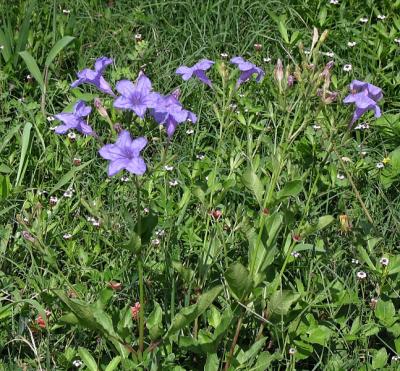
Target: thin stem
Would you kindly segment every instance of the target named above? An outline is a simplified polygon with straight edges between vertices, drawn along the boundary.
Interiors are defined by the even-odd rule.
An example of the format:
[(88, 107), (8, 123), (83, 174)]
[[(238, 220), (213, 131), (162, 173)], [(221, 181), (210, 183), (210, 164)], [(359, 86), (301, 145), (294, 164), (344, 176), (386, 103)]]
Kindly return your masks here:
[(230, 350), (224, 369), (226, 371), (229, 369), (230, 363), (233, 356), (234, 351), (239, 335), (241, 327), (243, 320), (244, 313), (242, 313), (238, 320), (236, 329), (235, 333), (231, 346)]

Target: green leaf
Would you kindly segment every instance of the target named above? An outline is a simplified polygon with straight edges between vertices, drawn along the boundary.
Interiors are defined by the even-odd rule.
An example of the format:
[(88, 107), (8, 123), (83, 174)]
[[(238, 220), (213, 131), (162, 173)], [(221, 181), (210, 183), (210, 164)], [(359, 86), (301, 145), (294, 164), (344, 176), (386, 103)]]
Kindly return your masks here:
[(386, 364), (388, 359), (388, 355), (386, 349), (382, 347), (374, 356), (372, 360), (372, 368), (376, 370), (377, 369), (383, 369)]
[(116, 356), (118, 357), (113, 358), (107, 366), (104, 371), (112, 371), (116, 369), (120, 363), (121, 362), (121, 358), (120, 356)]
[(396, 322), (396, 316), (395, 318), (396, 312), (395, 307), (391, 300), (387, 300), (379, 299), (374, 312), (375, 316), (379, 319), (380, 323), (386, 327), (390, 327), (392, 324)]
[(160, 338), (163, 332), (162, 319), (163, 314), (162, 311), (161, 306), (156, 302), (153, 304), (155, 305), (153, 310), (149, 316), (146, 322), (146, 326), (149, 331), (150, 337), (152, 341), (154, 341)]
[(278, 23), (278, 29), (281, 35), (281, 36), (286, 43), (289, 44), (289, 38), (286, 26), (282, 20), (281, 19)]
[(278, 290), (273, 293), (269, 301), (268, 307), (268, 311), (270, 314), (285, 315), (289, 312), (290, 306), (296, 302), (300, 297), (300, 293), (294, 293), (288, 290)]
[(362, 260), (368, 265), (371, 270), (375, 271), (376, 269), (370, 258), (368, 253), (367, 252), (361, 245), (357, 245), (356, 247), (359, 254)]
[(187, 326), (199, 316), (208, 308), (220, 293), (223, 287), (219, 285), (205, 293), (200, 296), (197, 303), (188, 307), (183, 308), (180, 312), (176, 314), (168, 331), (165, 337), (166, 339), (177, 332)]
[(206, 362), (204, 367), (204, 371), (218, 371), (219, 369), (219, 359), (217, 354), (215, 353), (209, 353), (207, 356)]
[(310, 343), (315, 343), (324, 346), (326, 346), (328, 341), (330, 338), (332, 334), (332, 330), (327, 327), (323, 325), (318, 325), (320, 326), (313, 327), (308, 331), (307, 332), (308, 337), (306, 338), (301, 337), (303, 338), (302, 339), (307, 341)]
[(70, 36), (64, 36), (62, 39), (58, 40), (54, 46), (53, 46), (48, 55), (45, 62), (45, 67), (49, 67), (58, 54), (73, 40), (74, 40), (74, 37)]
[(229, 267), (225, 274), (225, 278), (227, 282), (230, 289), (237, 300), (242, 301), (250, 292), (252, 288), (253, 283), (249, 271), (241, 263), (237, 262)]
[(242, 177), (242, 181), (245, 187), (251, 191), (253, 193), (261, 207), (263, 201), (264, 189), (264, 187), (259, 178), (251, 168), (249, 168), (243, 173)]
[(19, 54), (23, 59), (30, 73), (35, 79), (38, 83), (42, 91), (43, 91), (45, 86), (43, 77), (36, 62), (36, 61), (28, 51), (24, 51), (19, 53)]
[(29, 122), (27, 122), (24, 127), (22, 138), (21, 147), (21, 151), (19, 165), (16, 179), (15, 186), (19, 186), (20, 185), (23, 178), (24, 173), (25, 173), (28, 161), (28, 149), (30, 149), (31, 139), (31, 134), (32, 124)]
[(87, 349), (83, 348), (84, 347), (79, 347), (78, 350), (78, 352), (83, 362), (87, 367), (90, 371), (98, 371), (99, 369), (94, 359)]
[(284, 186), (277, 194), (276, 198), (279, 200), (288, 197), (293, 197), (297, 195), (301, 192), (303, 188), (302, 181), (300, 180), (292, 180), (294, 181), (287, 182)]

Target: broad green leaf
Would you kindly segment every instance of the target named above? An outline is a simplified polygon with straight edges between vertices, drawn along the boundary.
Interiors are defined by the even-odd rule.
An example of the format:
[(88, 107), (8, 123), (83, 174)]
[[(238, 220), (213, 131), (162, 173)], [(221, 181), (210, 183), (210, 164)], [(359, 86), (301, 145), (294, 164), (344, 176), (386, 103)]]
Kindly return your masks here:
[(310, 343), (315, 343), (324, 346), (326, 346), (332, 334), (332, 330), (327, 327), (323, 325), (319, 325), (315, 327), (313, 327), (308, 331), (307, 332), (307, 338), (303, 337), (301, 338), (304, 340)]
[(57, 41), (55, 45), (53, 46), (48, 55), (45, 62), (45, 67), (49, 67), (58, 54), (73, 40), (74, 40), (74, 37), (69, 36), (65, 36), (58, 41)]
[(227, 282), (230, 289), (237, 300), (242, 301), (250, 292), (252, 288), (253, 283), (249, 271), (240, 263), (238, 262), (231, 265), (228, 269), (225, 274), (225, 278)]
[(376, 269), (370, 258), (368, 253), (367, 252), (361, 245), (357, 245), (356, 247), (359, 254), (362, 260), (368, 265), (371, 270), (375, 271)]
[(163, 331), (162, 320), (163, 315), (161, 307), (156, 301), (154, 304), (155, 305), (153, 310), (148, 317), (146, 322), (146, 326), (149, 331), (150, 337), (152, 341), (154, 341), (158, 339), (162, 336)]
[(98, 371), (99, 369), (94, 359), (87, 349), (83, 348), (84, 347), (79, 347), (78, 350), (78, 352), (83, 362), (90, 371)]
[(113, 358), (107, 366), (104, 371), (111, 371), (116, 370), (119, 365), (121, 361), (121, 357), (120, 356), (116, 356), (118, 357)]
[(209, 353), (207, 356), (206, 362), (204, 367), (204, 371), (218, 371), (219, 369), (219, 358), (217, 354), (215, 353)]
[(316, 230), (319, 231), (327, 227), (328, 226), (335, 220), (333, 216), (331, 215), (325, 215), (320, 217), (319, 216), (318, 221), (316, 226)]
[(250, 168), (249, 168), (243, 173), (242, 177), (242, 181), (245, 187), (251, 191), (253, 193), (257, 200), (261, 207), (263, 201), (264, 189), (264, 187), (259, 178), (254, 171)]
[(278, 29), (281, 36), (286, 43), (289, 44), (289, 38), (286, 26), (282, 20), (281, 19), (278, 23)]
[(396, 312), (395, 307), (392, 301), (388, 300), (378, 299), (378, 302), (375, 309), (374, 313), (381, 323), (383, 325), (386, 327), (390, 327), (395, 321), (396, 323), (396, 316), (395, 318)]
[(264, 345), (267, 339), (265, 336), (257, 341), (245, 352), (241, 355), (240, 360), (238, 356), (238, 361), (242, 364), (243, 364), (250, 361), (251, 359), (256, 357), (260, 352)]
[(28, 150), (30, 149), (31, 139), (31, 134), (32, 124), (29, 122), (27, 122), (24, 127), (21, 144), (21, 151), (19, 165), (16, 179), (15, 186), (19, 186), (20, 185), (27, 167), (28, 160), (29, 156)]
[(270, 314), (285, 315), (289, 312), (290, 306), (296, 302), (299, 299), (300, 295), (299, 293), (295, 293), (291, 291), (287, 290), (278, 290), (273, 293), (269, 301), (267, 309)]
[(208, 308), (221, 292), (223, 287), (219, 285), (205, 293), (200, 296), (197, 303), (193, 305), (183, 308), (180, 312), (176, 314), (168, 331), (165, 337), (167, 338), (174, 334), (180, 330), (187, 326), (192, 322), (199, 316)]
[(287, 182), (282, 189), (278, 192), (276, 196), (277, 200), (279, 200), (288, 197), (293, 197), (297, 195), (301, 192), (303, 188), (302, 181), (300, 180), (292, 180), (294, 181)]
[(383, 369), (386, 364), (388, 359), (388, 355), (386, 350), (383, 346), (379, 351), (377, 351), (372, 360), (372, 367), (374, 370)]
[(23, 59), (30, 73), (35, 79), (38, 83), (42, 91), (44, 90), (45, 86), (43, 77), (41, 72), (40, 71), (36, 61), (28, 51), (24, 51), (19, 53), (19, 54)]

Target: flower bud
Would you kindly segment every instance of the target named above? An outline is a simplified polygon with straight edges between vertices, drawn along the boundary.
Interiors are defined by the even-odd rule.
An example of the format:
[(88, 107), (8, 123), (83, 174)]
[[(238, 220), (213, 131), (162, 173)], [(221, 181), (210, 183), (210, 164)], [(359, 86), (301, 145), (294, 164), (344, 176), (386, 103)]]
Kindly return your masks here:
[(281, 59), (278, 59), (277, 63), (274, 70), (274, 77), (276, 81), (280, 83), (283, 79), (284, 74), (283, 69), (283, 65)]
[(94, 105), (97, 110), (102, 117), (108, 118), (108, 114), (105, 108), (102, 104), (100, 99), (99, 98), (95, 98), (94, 101)]
[(254, 43), (254, 47), (256, 51), (261, 51), (262, 47), (262, 44), (256, 43), (255, 45)]

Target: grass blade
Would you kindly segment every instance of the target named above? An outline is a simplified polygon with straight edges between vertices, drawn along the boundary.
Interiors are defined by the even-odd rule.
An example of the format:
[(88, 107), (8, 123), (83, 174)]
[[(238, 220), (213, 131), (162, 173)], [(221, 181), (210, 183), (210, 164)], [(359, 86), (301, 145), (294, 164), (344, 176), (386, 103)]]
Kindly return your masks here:
[(35, 59), (32, 56), (28, 51), (23, 51), (18, 54), (22, 57), (26, 64), (29, 71), (34, 78), (35, 78), (39, 85), (42, 91), (44, 90), (44, 80), (41, 72), (40, 71)]
[(24, 174), (26, 169), (27, 161), (28, 150), (30, 146), (31, 138), (31, 133), (32, 125), (29, 121), (25, 125), (23, 132), (22, 139), (20, 160), (16, 179), (15, 186), (19, 186), (21, 183)]
[(53, 46), (48, 55), (45, 62), (45, 67), (49, 67), (58, 54), (71, 42), (75, 39), (71, 36), (64, 36), (64, 37), (57, 41), (55, 45)]

